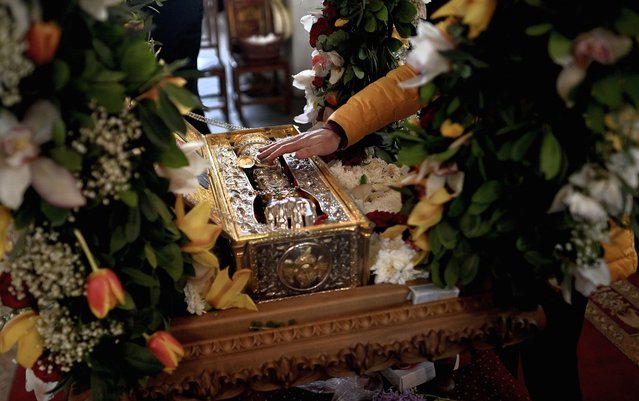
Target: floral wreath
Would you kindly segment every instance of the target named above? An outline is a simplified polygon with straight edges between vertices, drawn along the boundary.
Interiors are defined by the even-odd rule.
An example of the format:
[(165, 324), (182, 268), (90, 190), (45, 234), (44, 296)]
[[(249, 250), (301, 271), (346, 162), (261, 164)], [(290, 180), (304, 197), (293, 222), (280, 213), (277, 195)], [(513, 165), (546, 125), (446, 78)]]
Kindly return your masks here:
[(53, 2), (34, 0), (0, 0), (0, 214), (0, 300), (13, 310), (0, 330), (0, 353), (17, 346), (16, 361), (27, 370), (28, 387), (54, 392), (73, 383), (90, 390), (93, 401), (116, 400), (148, 376), (175, 370), (185, 351), (168, 331), (171, 316), (234, 307), (256, 308), (251, 299), (240, 291), (250, 278), (249, 270), (238, 270), (231, 279), (227, 269), (220, 271), (218, 259), (210, 252), (222, 228), (209, 223), (210, 206), (202, 202), (187, 212), (182, 197), (199, 186), (197, 177), (208, 165), (198, 153), (201, 143), (177, 143), (175, 133), (186, 133), (183, 115), (200, 102), (184, 87), (185, 80), (173, 74), (180, 64), (167, 65), (155, 56), (145, 30), (144, 6), (162, 6), (160, 1), (68, 0)]
[(404, 210), (409, 216), (405, 227), (413, 244), (422, 250), (421, 265), (440, 286), (471, 285), (490, 275), (500, 300), (507, 303), (535, 304), (539, 284), (556, 278), (568, 302), (573, 287), (587, 297), (598, 286), (609, 284), (611, 276), (603, 256), (605, 244), (614, 241), (620, 229), (630, 227), (638, 233), (636, 201), (639, 178), (639, 8), (633, 1), (615, 1), (604, 8), (595, 3), (546, 1), (450, 0), (431, 16), (434, 23), (422, 22), (407, 61), (420, 73), (402, 86), (418, 88), (423, 102), (430, 102), (419, 117), (394, 134), (402, 141), (398, 161), (415, 169), (403, 180)]

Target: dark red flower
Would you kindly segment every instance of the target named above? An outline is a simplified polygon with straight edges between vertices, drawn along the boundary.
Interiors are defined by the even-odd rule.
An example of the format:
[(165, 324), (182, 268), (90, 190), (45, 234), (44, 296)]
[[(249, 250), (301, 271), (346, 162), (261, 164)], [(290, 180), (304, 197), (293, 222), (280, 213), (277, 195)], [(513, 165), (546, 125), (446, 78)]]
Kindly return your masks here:
[[(58, 366), (51, 361), (48, 356), (42, 355), (36, 362), (32, 369), (36, 377), (45, 382), (54, 382), (58, 381), (62, 379), (62, 374)], [(53, 366), (50, 372), (48, 369), (49, 366)]]
[(317, 76), (313, 79), (312, 84), (315, 88), (319, 88), (323, 85), (324, 81), (324, 78), (322, 77)]
[(0, 274), (0, 300), (2, 304), (10, 308), (14, 309), (18, 309), (26, 307), (30, 305), (30, 297), (26, 295), (23, 299), (18, 299), (15, 294), (15, 290), (12, 283), (11, 274), (4, 272)]
[(323, 1), (323, 16), (324, 16), (329, 20), (327, 21), (334, 22), (338, 17), (338, 12), (335, 7), (333, 3), (327, 0)]
[(328, 20), (324, 18), (319, 18), (317, 22), (312, 25), (310, 32), (310, 38), (309, 42), (311, 47), (315, 48), (319, 35), (330, 35), (334, 30)]
[(366, 214), (368, 219), (375, 224), (375, 231), (380, 232), (384, 231), (386, 228), (394, 226), (400, 224), (406, 224), (407, 216), (403, 214), (384, 211), (374, 211)]
[(421, 128), (426, 129), (430, 126), (433, 121), (435, 117), (436, 111), (432, 108), (425, 108), (421, 110), (419, 120)]

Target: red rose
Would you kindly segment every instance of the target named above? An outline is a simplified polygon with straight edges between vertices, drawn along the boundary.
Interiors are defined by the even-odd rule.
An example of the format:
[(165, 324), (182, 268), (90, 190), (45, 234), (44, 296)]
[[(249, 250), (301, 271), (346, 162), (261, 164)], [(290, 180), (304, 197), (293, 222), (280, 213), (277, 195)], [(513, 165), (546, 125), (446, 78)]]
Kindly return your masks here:
[(316, 23), (312, 25), (310, 32), (310, 38), (309, 42), (311, 47), (315, 48), (319, 35), (330, 35), (334, 31), (328, 20), (324, 18), (319, 18)]
[(324, 81), (324, 78), (322, 77), (317, 76), (313, 79), (312, 84), (315, 88), (319, 88), (323, 85)]
[(328, 20), (332, 22), (336, 20), (338, 16), (338, 13), (334, 6), (332, 2), (325, 0), (323, 3), (323, 14)]
[(12, 283), (11, 274), (4, 272), (0, 274), (0, 300), (2, 304), (10, 308), (14, 309), (18, 309), (26, 307), (30, 305), (30, 300), (28, 295), (21, 299), (19, 299), (14, 295), (15, 291)]
[(435, 117), (436, 111), (432, 108), (425, 108), (420, 112), (420, 116), (419, 120), (421, 128), (425, 129), (429, 128)]
[(381, 232), (390, 227), (400, 224), (406, 224), (407, 216), (403, 214), (384, 211), (374, 211), (366, 214), (367, 218), (372, 221), (375, 225), (375, 231)]

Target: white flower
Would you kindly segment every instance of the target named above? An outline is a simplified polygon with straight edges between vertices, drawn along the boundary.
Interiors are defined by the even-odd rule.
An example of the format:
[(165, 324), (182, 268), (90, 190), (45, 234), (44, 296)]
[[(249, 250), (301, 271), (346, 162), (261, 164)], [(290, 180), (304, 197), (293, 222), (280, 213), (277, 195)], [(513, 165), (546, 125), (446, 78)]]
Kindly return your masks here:
[(428, 273), (414, 269), (414, 260), (418, 253), (412, 248), (399, 236), (391, 239), (384, 237), (380, 238), (380, 249), (375, 262), (370, 270), (375, 273), (375, 284), (383, 283), (404, 284), (407, 281), (422, 277), (427, 277)]
[(180, 144), (180, 148), (185, 155), (189, 162), (187, 166), (179, 168), (170, 168), (162, 166), (158, 166), (156, 170), (159, 176), (170, 179), (169, 190), (177, 194), (186, 195), (195, 191), (199, 185), (198, 176), (207, 170), (209, 164), (196, 152), (205, 144), (202, 142), (189, 142)]
[(300, 19), (300, 23), (302, 24), (305, 31), (310, 33), (310, 31), (313, 25), (318, 21), (320, 13), (312, 13), (301, 17)]
[(454, 198), (462, 192), (465, 174), (458, 170), (456, 163), (451, 164), (447, 163), (445, 164), (435, 158), (429, 157), (422, 162), (417, 171), (410, 174), (401, 181), (401, 185), (417, 185), (424, 186), (426, 191), (425, 196), (428, 198), (439, 189), (445, 186), (450, 189), (451, 194)]
[(80, 0), (79, 4), (82, 9), (97, 20), (102, 21), (106, 21), (108, 17), (107, 7), (115, 5), (122, 3), (123, 0)]
[(329, 83), (333, 85), (337, 83), (341, 78), (344, 72), (343, 63), (344, 65), (344, 59), (335, 51), (326, 52), (314, 50), (312, 54), (312, 68), (316, 77), (325, 77), (330, 74)]
[(313, 122), (316, 120), (319, 112), (319, 99), (313, 88), (313, 84), (312, 83), (316, 76), (313, 70), (304, 70), (293, 76), (293, 87), (304, 90), (307, 102), (304, 108), (304, 112), (294, 118), (294, 121), (301, 124), (305, 124)]
[(184, 288), (185, 301), (187, 305), (187, 311), (192, 314), (199, 315), (205, 314), (210, 307), (206, 301), (194, 287), (189, 281)]
[(590, 222), (597, 222), (606, 221), (608, 216), (603, 207), (594, 199), (578, 191), (573, 190), (567, 194), (564, 200), (565, 205), (569, 208), (570, 212), (573, 216), (578, 217)]
[(617, 153), (612, 155), (606, 167), (612, 172), (616, 173), (627, 185), (633, 189), (637, 189), (639, 185), (639, 150), (635, 148), (631, 148), (624, 153)]
[(562, 282), (562, 296), (567, 303), (571, 303), (572, 275), (574, 278), (574, 288), (587, 298), (600, 286), (609, 286), (611, 282), (610, 270), (606, 262), (602, 259), (598, 258), (593, 265), (582, 265), (570, 268), (567, 275)]
[(24, 1), (20, 0), (0, 0), (0, 5), (6, 5), (9, 9), (11, 13), (12, 17), (12, 21), (14, 25), (14, 31), (13, 33), (17, 36), (21, 37), (26, 33), (30, 26), (30, 21), (29, 12), (27, 7)]
[(438, 28), (429, 22), (421, 22), (418, 28), (418, 35), (411, 39), (413, 48), (407, 57), (406, 62), (420, 74), (415, 77), (400, 83), (400, 87), (404, 88), (419, 87), (429, 82), (437, 76), (449, 70), (450, 66), (449, 60), (439, 52), (453, 49), (453, 45), (443, 34)]
[(33, 391), (37, 401), (48, 401), (52, 399), (55, 394), (47, 394), (55, 388), (58, 382), (45, 382), (36, 376), (32, 369), (26, 369), (25, 374), (25, 390), (29, 392)]
[(30, 184), (46, 201), (55, 206), (69, 208), (85, 205), (85, 201), (72, 174), (64, 168), (48, 158), (39, 157), (40, 145), (50, 140), (52, 133), (52, 127), (58, 116), (58, 111), (52, 104), (46, 101), (38, 101), (29, 108), (22, 122), (18, 121), (11, 113), (4, 109), (0, 110), (0, 202), (13, 209), (18, 208), (22, 202), (24, 193)]
[(219, 271), (219, 268), (213, 268), (196, 263), (194, 263), (195, 277), (188, 279), (184, 290), (185, 296), (185, 301), (187, 305), (187, 311), (193, 314), (200, 315), (205, 313), (210, 309), (210, 305), (206, 301), (204, 297), (208, 291), (216, 275)]

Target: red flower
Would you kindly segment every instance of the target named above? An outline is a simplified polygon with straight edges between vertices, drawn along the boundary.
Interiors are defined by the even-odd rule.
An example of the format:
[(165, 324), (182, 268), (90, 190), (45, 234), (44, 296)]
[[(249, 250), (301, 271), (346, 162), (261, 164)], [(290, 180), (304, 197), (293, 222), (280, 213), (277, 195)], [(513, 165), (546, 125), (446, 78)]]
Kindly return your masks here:
[(165, 367), (163, 371), (170, 373), (175, 369), (184, 355), (184, 351), (183, 347), (175, 337), (165, 331), (156, 331), (154, 334), (147, 338), (146, 346), (158, 359)]
[(27, 294), (23, 299), (19, 299), (14, 295), (15, 293), (14, 287), (12, 283), (11, 274), (4, 272), (0, 274), (0, 300), (2, 304), (10, 308), (14, 309), (18, 309), (26, 307), (30, 305), (30, 298)]
[(338, 13), (332, 2), (325, 0), (323, 3), (323, 16), (325, 16), (330, 22), (334, 22), (337, 18), (338, 17)]
[(325, 101), (331, 106), (337, 106), (338, 104), (337, 92), (335, 91), (329, 91), (325, 96)]
[(317, 76), (313, 79), (312, 84), (315, 88), (319, 88), (323, 85), (324, 81), (324, 78), (322, 77)]
[(319, 35), (330, 35), (334, 30), (328, 20), (324, 18), (319, 18), (316, 23), (312, 25), (310, 32), (310, 38), (309, 42), (311, 47), (315, 48)]
[(397, 225), (405, 225), (407, 220), (407, 216), (403, 214), (384, 211), (374, 211), (366, 214), (367, 218), (372, 221), (375, 225), (375, 231), (381, 232), (390, 227)]
[(59, 26), (53, 22), (36, 22), (31, 27), (26, 36), (28, 43), (28, 47), (26, 54), (35, 64), (40, 65), (48, 63), (53, 59), (57, 51), (61, 33)]

